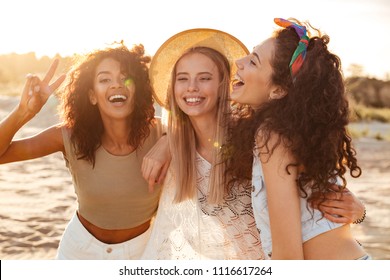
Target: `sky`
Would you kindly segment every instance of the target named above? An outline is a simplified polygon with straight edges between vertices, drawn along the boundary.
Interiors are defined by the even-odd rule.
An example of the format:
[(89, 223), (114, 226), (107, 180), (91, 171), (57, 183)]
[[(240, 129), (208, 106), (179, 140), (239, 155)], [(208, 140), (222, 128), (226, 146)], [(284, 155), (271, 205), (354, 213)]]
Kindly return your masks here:
[(164, 41), (176, 33), (188, 29), (197, 27), (220, 29), (240, 39), (250, 50), (271, 35), (276, 26), (273, 21), (273, 17), (293, 17), (303, 21), (308, 21), (314, 26), (330, 36), (329, 48), (341, 58), (344, 71), (347, 76), (351, 63), (362, 66), (364, 75), (381, 79), (390, 79), (390, 0), (384, 0), (191, 0), (42, 0), (2, 0), (0, 4), (0, 54), (35, 52), (38, 57), (44, 55), (53, 56), (57, 53), (63, 56), (86, 52), (123, 39), (126, 45), (143, 44), (148, 54), (152, 55)]

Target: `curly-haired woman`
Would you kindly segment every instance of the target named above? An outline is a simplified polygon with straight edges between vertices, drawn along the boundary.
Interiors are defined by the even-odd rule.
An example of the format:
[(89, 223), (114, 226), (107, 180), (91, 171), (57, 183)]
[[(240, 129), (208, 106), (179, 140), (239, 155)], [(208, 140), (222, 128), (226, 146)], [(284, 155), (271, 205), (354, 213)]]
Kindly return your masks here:
[(16, 132), (39, 112), (52, 92), (64, 81), (65, 76), (61, 76), (54, 83), (50, 84), (59, 61), (54, 62), (43, 80), (31, 75), (27, 79), (19, 105), (0, 123), (0, 163), (5, 163), (33, 159), (57, 152), (62, 152), (73, 179), (78, 205), (78, 209), (67, 226), (60, 242), (57, 258), (62, 259), (139, 259), (149, 236), (150, 221), (157, 209), (160, 190), (150, 193), (146, 183), (141, 174), (141, 166), (143, 157), (155, 143), (161, 133), (160, 122), (154, 118), (153, 93), (148, 74), (148, 64), (151, 58), (145, 55), (143, 45), (137, 45), (130, 49), (122, 44), (94, 51), (78, 58), (68, 76), (68, 81), (60, 97), (61, 103), (62, 122), (45, 130), (38, 134), (29, 138), (12, 140)]
[[(235, 107), (234, 118), (238, 121), (231, 131), (228, 148), (230, 159), (228, 169), (231, 179), (230, 184), (238, 180), (252, 177), (252, 202), (257, 224), (260, 229), (263, 250), (275, 259), (368, 259), (368, 255), (352, 236), (349, 224), (329, 222), (319, 211), (310, 207), (313, 200), (324, 200), (325, 194), (329, 192), (329, 182), (340, 182), (340, 190), (336, 190), (336, 196), (342, 196), (346, 184), (345, 175), (348, 167), (353, 178), (360, 176), (361, 170), (358, 165), (351, 143), (351, 139), (346, 130), (349, 112), (339, 58), (328, 50), (329, 37), (321, 35), (319, 31), (294, 20), (275, 19), (276, 23), (283, 27), (275, 32), (273, 36), (254, 48), (251, 54), (236, 61), (237, 71), (231, 96), (232, 100), (241, 104)], [(311, 28), (316, 34), (311, 36), (306, 30)], [(252, 152), (254, 157), (253, 163), (247, 159), (252, 159)], [(253, 174), (246, 174), (252, 169)]]

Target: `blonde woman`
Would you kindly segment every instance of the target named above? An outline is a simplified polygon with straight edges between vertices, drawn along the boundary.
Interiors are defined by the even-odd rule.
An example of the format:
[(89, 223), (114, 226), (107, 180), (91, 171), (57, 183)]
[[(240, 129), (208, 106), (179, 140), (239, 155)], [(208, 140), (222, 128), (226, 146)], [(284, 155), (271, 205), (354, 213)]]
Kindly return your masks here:
[(239, 40), (228, 34), (217, 30), (207, 29), (196, 29), (182, 32), (174, 36), (162, 45), (153, 58), (150, 69), (152, 83), (157, 94), (157, 100), (169, 110), (168, 140), (171, 151), (177, 151), (172, 154), (172, 160), (164, 184), (157, 215), (154, 222), (150, 240), (144, 254), (144, 259), (263, 259), (261, 245), (250, 202), (250, 188), (238, 184), (231, 190), (226, 189), (224, 179), (224, 166), (219, 152), (225, 138), (227, 129), (224, 125), (225, 116), (230, 111), (228, 99), (230, 88), (231, 67), (235, 59), (247, 53), (247, 49)]

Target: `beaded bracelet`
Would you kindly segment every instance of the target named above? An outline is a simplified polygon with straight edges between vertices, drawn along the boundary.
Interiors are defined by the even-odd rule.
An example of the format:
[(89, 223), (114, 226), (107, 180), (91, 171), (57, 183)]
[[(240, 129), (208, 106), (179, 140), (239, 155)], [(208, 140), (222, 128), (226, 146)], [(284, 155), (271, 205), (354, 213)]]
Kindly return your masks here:
[(364, 212), (362, 216), (362, 217), (359, 218), (352, 223), (354, 224), (358, 224), (362, 223), (365, 219), (366, 215), (366, 209), (364, 206)]

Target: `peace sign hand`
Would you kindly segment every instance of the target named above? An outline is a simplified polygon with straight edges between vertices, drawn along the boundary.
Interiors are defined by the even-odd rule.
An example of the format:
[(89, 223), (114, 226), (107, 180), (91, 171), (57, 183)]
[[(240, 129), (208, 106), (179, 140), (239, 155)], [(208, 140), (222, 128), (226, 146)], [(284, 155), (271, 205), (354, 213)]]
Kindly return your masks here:
[(36, 115), (47, 101), (49, 97), (61, 84), (65, 79), (66, 75), (64, 74), (58, 78), (51, 84), (49, 84), (54, 75), (59, 63), (59, 59), (55, 59), (51, 65), (45, 76), (42, 82), (37, 76), (29, 74), (26, 81), (19, 107), (32, 117)]

